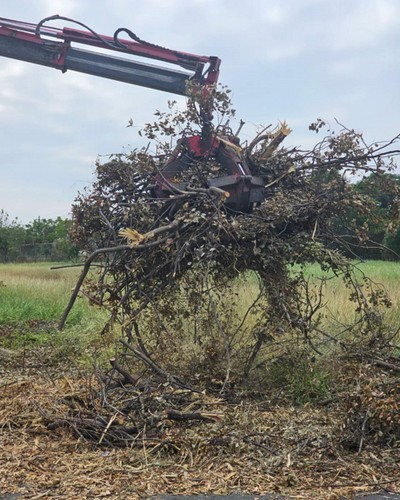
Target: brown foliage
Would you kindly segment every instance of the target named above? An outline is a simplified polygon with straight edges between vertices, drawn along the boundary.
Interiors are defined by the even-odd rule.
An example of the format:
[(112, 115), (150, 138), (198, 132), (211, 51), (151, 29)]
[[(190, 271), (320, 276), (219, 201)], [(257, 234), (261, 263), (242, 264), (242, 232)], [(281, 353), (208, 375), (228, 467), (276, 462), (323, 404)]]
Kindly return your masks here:
[[(185, 182), (185, 190), (172, 190), (168, 200), (156, 199), (151, 195), (154, 176), (163, 166), (171, 151), (171, 139), (180, 134), (191, 134), (202, 122), (191, 100), (187, 111), (174, 113), (172, 102), (170, 114), (156, 113), (157, 121), (144, 129), (143, 134), (157, 143), (157, 151), (150, 153), (148, 147), (123, 155), (115, 155), (106, 163), (97, 163), (97, 178), (90, 190), (80, 195), (73, 208), (73, 239), (101, 262), (98, 274), (86, 282), (86, 293), (93, 302), (109, 309), (112, 320), (121, 323), (125, 338), (145, 354), (155, 358), (170, 370), (185, 374), (193, 384), (197, 380), (195, 374), (202, 373), (203, 380), (219, 378), (225, 390), (230, 382), (247, 378), (261, 349), (272, 339), (288, 335), (303, 342), (318, 352), (314, 337), (332, 338), (332, 333), (320, 329), (320, 310), (323, 304), (321, 290), (311, 286), (303, 267), (309, 263), (315, 263), (341, 277), (350, 289), (356, 315), (356, 321), (343, 327), (341, 331), (379, 337), (386, 333), (379, 307), (391, 304), (381, 289), (376, 290), (366, 278), (357, 279), (353, 265), (344, 255), (343, 250), (350, 254), (368, 239), (368, 228), (356, 226), (357, 216), (368, 217), (376, 205), (367, 195), (359, 193), (348, 180), (348, 174), (383, 176), (394, 167), (393, 158), (399, 151), (389, 148), (396, 140), (384, 144), (366, 145), (361, 134), (345, 128), (338, 134), (330, 133), (310, 151), (277, 149), (274, 144), (279, 134), (265, 131), (242, 150), (254, 174), (265, 179), (266, 200), (254, 207), (251, 213), (239, 213), (226, 209), (222, 194), (206, 187), (205, 179), (223, 174), (220, 166), (213, 161), (193, 162), (178, 181)], [(244, 310), (233, 306), (237, 280), (250, 274), (258, 283), (254, 299)], [(232, 116), (228, 94), (220, 92), (217, 99), (221, 124), (225, 115)], [(398, 186), (392, 183), (387, 194), (395, 209)], [(227, 125), (211, 128), (213, 134), (228, 135)], [(318, 121), (309, 127), (317, 132), (325, 125)], [(382, 224), (394, 222), (382, 218)]]

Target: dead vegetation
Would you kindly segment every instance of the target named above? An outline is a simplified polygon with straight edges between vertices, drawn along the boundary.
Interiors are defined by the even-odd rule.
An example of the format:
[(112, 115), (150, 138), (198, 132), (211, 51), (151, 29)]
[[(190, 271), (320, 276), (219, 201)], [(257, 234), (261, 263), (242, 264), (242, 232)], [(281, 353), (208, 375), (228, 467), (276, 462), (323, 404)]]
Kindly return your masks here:
[[(221, 394), (249, 382), (256, 368), (268, 362), (268, 347), (293, 342), (318, 356), (334, 347), (365, 337), (365, 343), (384, 346), (394, 333), (384, 324), (382, 310), (392, 304), (385, 290), (358, 272), (353, 260), (359, 247), (368, 245), (368, 217), (377, 218), (375, 201), (365, 192), (360, 193), (348, 179), (349, 174), (378, 177), (389, 208), (380, 214), (380, 225), (394, 229), (398, 221), (398, 182), (388, 174), (394, 166), (396, 140), (367, 146), (361, 134), (345, 128), (338, 134), (331, 132), (310, 151), (278, 147), (290, 130), (283, 124), (276, 131), (264, 130), (248, 145), (243, 145), (241, 159), (250, 166), (252, 174), (264, 181), (265, 199), (247, 214), (230, 209), (224, 190), (208, 185), (206, 180), (225, 176), (222, 166), (212, 158), (185, 158), (186, 166), (170, 186), (170, 192), (163, 197), (155, 197), (154, 182), (173, 152), (171, 144), (177, 136), (189, 137), (204, 129), (205, 124), (192, 98), (185, 112), (174, 110), (174, 102), (169, 113), (156, 112), (157, 122), (145, 126), (144, 134), (158, 147), (149, 153), (149, 146), (126, 155), (115, 155), (109, 162), (97, 164), (97, 178), (90, 190), (79, 196), (73, 208), (74, 221), (72, 235), (77, 242), (90, 253), (60, 325), (61, 329), (77, 296), (82, 290), (91, 302), (109, 310), (111, 324), (121, 324), (123, 340), (119, 350), (128, 370), (137, 370), (137, 363), (153, 366), (199, 390), (216, 383)], [(345, 323), (327, 327), (323, 320), (324, 288), (329, 277), (311, 281), (305, 269), (311, 262), (341, 279), (348, 288), (354, 312)], [(213, 101), (221, 124), (214, 127), (207, 123), (207, 133), (239, 143), (226, 122), (233, 115), (228, 94), (220, 90)], [(87, 274), (94, 261), (99, 267), (97, 277), (87, 280)], [(319, 120), (309, 127), (318, 133), (326, 125)]]
[(57, 374), (56, 366), (44, 372), (37, 367), (38, 357), (46, 362), (46, 351), (25, 356), (24, 365), (17, 371), (15, 362), (2, 372), (0, 416), (2, 445), (0, 453), (1, 469), (0, 492), (21, 494), (20, 498), (63, 497), (146, 498), (160, 494), (198, 494), (203, 493), (225, 494), (237, 492), (259, 493), (274, 492), (297, 498), (351, 498), (356, 493), (387, 490), (396, 492), (400, 487), (397, 413), (391, 413), (393, 399), (398, 399), (398, 373), (367, 362), (340, 360), (341, 373), (337, 380), (335, 396), (327, 400), (295, 407), (287, 402), (277, 390), (261, 398), (229, 400), (217, 395), (198, 393), (173, 387), (152, 375), (130, 384), (114, 371), (114, 385), (104, 387), (103, 373), (87, 374), (64, 370)]

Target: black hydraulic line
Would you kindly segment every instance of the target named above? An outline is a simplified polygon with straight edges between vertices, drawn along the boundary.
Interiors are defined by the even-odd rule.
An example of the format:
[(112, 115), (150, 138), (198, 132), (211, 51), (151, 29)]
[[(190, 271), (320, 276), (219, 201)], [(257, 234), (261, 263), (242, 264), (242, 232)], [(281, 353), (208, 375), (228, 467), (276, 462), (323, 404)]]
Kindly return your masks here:
[(186, 59), (192, 62), (197, 61), (195, 57), (188, 54), (184, 54), (164, 47), (160, 45), (149, 42), (142, 39), (131, 30), (128, 28), (120, 28), (116, 30), (113, 36), (114, 43), (109, 41), (85, 24), (81, 22), (68, 17), (63, 16), (56, 14), (42, 19), (36, 26), (35, 34), (40, 37), (42, 27), (46, 22), (56, 20), (63, 20), (75, 24), (84, 28), (90, 32), (95, 38), (103, 44), (111, 49), (120, 49), (129, 53), (130, 49), (119, 39), (119, 33), (125, 33), (130, 38), (139, 44), (164, 50), (166, 50), (182, 59)]
[[(80, 26), (86, 29), (98, 40), (102, 43), (114, 50), (119, 47), (108, 41), (92, 29), (83, 23), (68, 17), (62, 16), (58, 15), (50, 16), (43, 19), (37, 24), (35, 32), (36, 36), (40, 37), (41, 31), (42, 26), (48, 21), (57, 20), (63, 20)], [(124, 48), (128, 50), (126, 47), (121, 44), (119, 44), (123, 46), (119, 48)]]

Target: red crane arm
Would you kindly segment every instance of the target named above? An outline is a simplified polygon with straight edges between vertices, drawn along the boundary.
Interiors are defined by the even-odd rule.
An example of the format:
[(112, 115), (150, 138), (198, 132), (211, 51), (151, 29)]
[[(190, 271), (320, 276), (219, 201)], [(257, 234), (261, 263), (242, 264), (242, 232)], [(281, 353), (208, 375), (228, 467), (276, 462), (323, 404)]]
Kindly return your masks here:
[[(55, 68), (63, 71), (72, 70), (182, 95), (186, 95), (186, 83), (190, 80), (195, 80), (203, 86), (213, 85), (218, 81), (220, 58), (195, 55), (162, 47), (142, 41), (128, 29), (118, 29), (112, 37), (98, 34), (83, 24), (61, 16), (52, 16), (36, 24), (0, 18), (0, 55), (11, 58)], [(107, 53), (72, 47), (72, 43), (92, 46), (103, 49), (160, 61), (183, 67), (185, 71), (143, 63), (133, 59), (112, 56)], [(45, 24), (52, 20), (65, 20), (74, 22), (86, 28), (86, 30), (80, 30), (68, 27), (61, 29)], [(118, 38), (121, 32), (131, 36), (131, 40)]]
[[(213, 86), (218, 82), (220, 58), (196, 55), (169, 49), (143, 41), (128, 29), (118, 29), (112, 37), (98, 34), (83, 24), (68, 18), (56, 15), (47, 18), (36, 24), (0, 18), (0, 55), (57, 69), (63, 72), (71, 70), (181, 95), (187, 95), (187, 83), (192, 80), (201, 85), (203, 95), (208, 95), (208, 86)], [(207, 104), (207, 110), (203, 104), (201, 111), (204, 122), (201, 134), (186, 138), (180, 142), (171, 158), (155, 177), (154, 193), (156, 197), (169, 199), (171, 192), (179, 185), (174, 183), (186, 167), (200, 158), (214, 157), (222, 166), (223, 170), (227, 175), (206, 181), (209, 187), (217, 187), (224, 190), (227, 198), (226, 206), (235, 211), (250, 211), (253, 205), (261, 202), (264, 197), (264, 184), (263, 179), (253, 176), (238, 147), (227, 139), (211, 135), (212, 104)], [(60, 29), (46, 24), (54, 20), (63, 20), (76, 23), (83, 29), (67, 28)], [(157, 66), (132, 59), (131, 55), (167, 63), (169, 66)], [(96, 49), (77, 48), (72, 44), (91, 46)], [(128, 34), (129, 40), (119, 38), (120, 33)], [(110, 51), (118, 52), (119, 56), (109, 55)], [(174, 69), (171, 65), (178, 66), (183, 69)]]

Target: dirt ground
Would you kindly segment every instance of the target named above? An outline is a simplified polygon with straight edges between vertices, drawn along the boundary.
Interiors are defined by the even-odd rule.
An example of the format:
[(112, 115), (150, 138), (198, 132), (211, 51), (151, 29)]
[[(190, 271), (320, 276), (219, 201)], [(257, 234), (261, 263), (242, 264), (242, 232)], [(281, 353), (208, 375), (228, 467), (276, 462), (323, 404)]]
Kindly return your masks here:
[(148, 498), (161, 495), (225, 495), (238, 493), (256, 495), (271, 493), (298, 499), (326, 499), (353, 498), (357, 495), (383, 491), (400, 491), (400, 447), (395, 444), (389, 447), (365, 444), (360, 452), (338, 447), (338, 407), (332, 404), (319, 407), (305, 406), (300, 408), (262, 403), (231, 404), (209, 399), (222, 418), (214, 422), (199, 422), (184, 426), (179, 423), (171, 423), (168, 433), (175, 446), (167, 450), (142, 446), (114, 449), (79, 437), (70, 429), (60, 427), (55, 430), (48, 430), (44, 414), (61, 415), (69, 410), (64, 404), (67, 396), (83, 397), (89, 389), (87, 376), (81, 372), (40, 365), (41, 356), (36, 353), (34, 358), (1, 360), (0, 377), (0, 494), (5, 498), (40, 498)]

